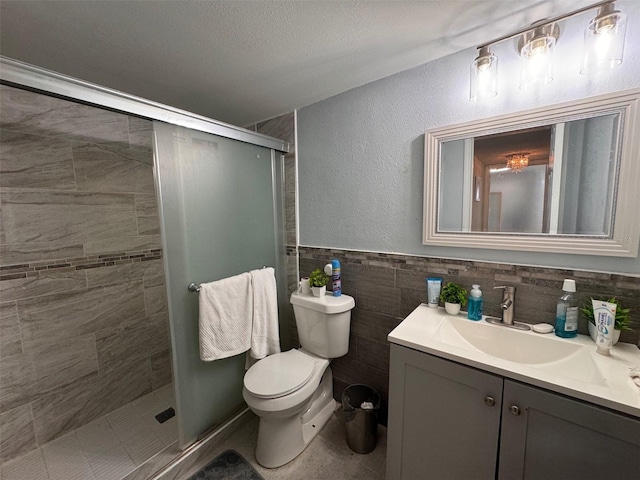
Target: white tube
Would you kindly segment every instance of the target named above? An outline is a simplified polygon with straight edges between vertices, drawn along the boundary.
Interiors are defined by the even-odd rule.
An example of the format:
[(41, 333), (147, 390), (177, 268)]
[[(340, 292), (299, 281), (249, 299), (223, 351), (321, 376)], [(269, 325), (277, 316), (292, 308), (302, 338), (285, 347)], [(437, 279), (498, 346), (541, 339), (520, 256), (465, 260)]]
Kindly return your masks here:
[(431, 308), (436, 308), (438, 307), (441, 288), (442, 286), (442, 278), (427, 278), (427, 288), (428, 306)]
[(616, 304), (592, 299), (594, 317), (597, 333), (596, 337), (597, 353), (604, 355), (610, 355), (610, 350), (612, 345), (614, 327), (615, 327)]

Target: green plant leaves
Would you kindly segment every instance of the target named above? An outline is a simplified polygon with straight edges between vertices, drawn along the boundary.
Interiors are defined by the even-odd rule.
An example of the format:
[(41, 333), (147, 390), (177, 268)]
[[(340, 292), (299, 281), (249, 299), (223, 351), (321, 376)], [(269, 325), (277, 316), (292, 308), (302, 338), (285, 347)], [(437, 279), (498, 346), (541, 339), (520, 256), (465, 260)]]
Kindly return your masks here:
[(458, 303), (462, 306), (465, 306), (467, 301), (467, 291), (463, 288), (455, 283), (449, 282), (443, 288), (440, 297), (441, 301), (445, 303)]

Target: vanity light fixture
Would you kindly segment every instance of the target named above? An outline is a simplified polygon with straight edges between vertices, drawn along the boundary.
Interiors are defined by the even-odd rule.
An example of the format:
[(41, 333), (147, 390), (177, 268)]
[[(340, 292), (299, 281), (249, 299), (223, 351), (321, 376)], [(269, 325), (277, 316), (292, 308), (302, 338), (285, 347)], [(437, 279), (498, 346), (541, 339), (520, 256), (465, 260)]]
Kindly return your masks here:
[(580, 73), (585, 74), (611, 69), (622, 63), (626, 28), (626, 15), (615, 9), (615, 3), (611, 2), (600, 7), (597, 14), (589, 23), (584, 34), (584, 49), (583, 64)]
[(520, 171), (529, 165), (529, 155), (526, 153), (520, 153), (516, 154), (508, 155), (507, 159), (506, 166), (510, 169), (515, 172), (519, 172)]
[(517, 38), (517, 49), (522, 58), (522, 67), (520, 79), (520, 89), (527, 89), (533, 86), (547, 84), (553, 80), (553, 56), (556, 44), (560, 34), (559, 21), (598, 8), (598, 13), (589, 23), (585, 31), (585, 51), (580, 73), (585, 74), (615, 67), (622, 62), (626, 27), (626, 15), (615, 9), (615, 1), (607, 0), (550, 19), (546, 19), (477, 47), (478, 53), (471, 66), (470, 89), (470, 100), (474, 101), (497, 95), (497, 56), (489, 51), (490, 47), (513, 38)]

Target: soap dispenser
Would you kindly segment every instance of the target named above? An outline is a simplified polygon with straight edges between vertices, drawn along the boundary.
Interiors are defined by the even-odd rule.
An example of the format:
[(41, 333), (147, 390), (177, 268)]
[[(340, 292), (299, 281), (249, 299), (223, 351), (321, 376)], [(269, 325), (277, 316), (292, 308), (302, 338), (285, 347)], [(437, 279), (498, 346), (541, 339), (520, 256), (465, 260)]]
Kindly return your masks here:
[(482, 293), (478, 284), (474, 284), (471, 289), (469, 298), (468, 299), (468, 312), (467, 317), (471, 320), (477, 321), (482, 319), (483, 303)]
[(565, 338), (573, 338), (577, 336), (578, 318), (578, 305), (575, 297), (576, 287), (575, 280), (565, 279), (563, 283), (563, 294), (558, 301), (556, 310), (555, 329), (555, 334), (560, 337)]

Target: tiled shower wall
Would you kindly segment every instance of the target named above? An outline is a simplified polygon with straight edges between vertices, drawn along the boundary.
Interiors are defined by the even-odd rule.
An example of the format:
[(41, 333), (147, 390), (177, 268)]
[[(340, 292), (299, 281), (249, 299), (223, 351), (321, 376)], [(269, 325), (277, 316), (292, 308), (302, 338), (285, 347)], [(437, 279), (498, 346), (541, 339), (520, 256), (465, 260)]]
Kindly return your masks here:
[(148, 121), (7, 86), (0, 86), (0, 457), (4, 461), (26, 452), (171, 381), (168, 324), (158, 216), (152, 170), (152, 124)]
[[(580, 305), (592, 296), (617, 296), (624, 305), (632, 310), (632, 319), (638, 320), (640, 309), (640, 278), (613, 274), (444, 259), (305, 247), (299, 247), (301, 274), (322, 266), (337, 257), (341, 262), (343, 292), (355, 298), (356, 306), (352, 313), (350, 345), (348, 354), (332, 362), (334, 378), (334, 396), (338, 401), (344, 388), (350, 384), (361, 383), (372, 385), (382, 396), (381, 421), (386, 424), (386, 409), (388, 394), (389, 364), (389, 344), (386, 338), (389, 332), (420, 304), (427, 302), (425, 280), (428, 275), (442, 277), (444, 282), (455, 282), (470, 290), (472, 284), (480, 284), (483, 292), (485, 314), (499, 317), (502, 292), (492, 288), (503, 284), (516, 286), (515, 319), (527, 323), (554, 322), (557, 299), (560, 295), (564, 277), (576, 279)], [(631, 332), (623, 331), (619, 341), (640, 344), (640, 327)], [(579, 333), (588, 334), (586, 319), (580, 318)]]

